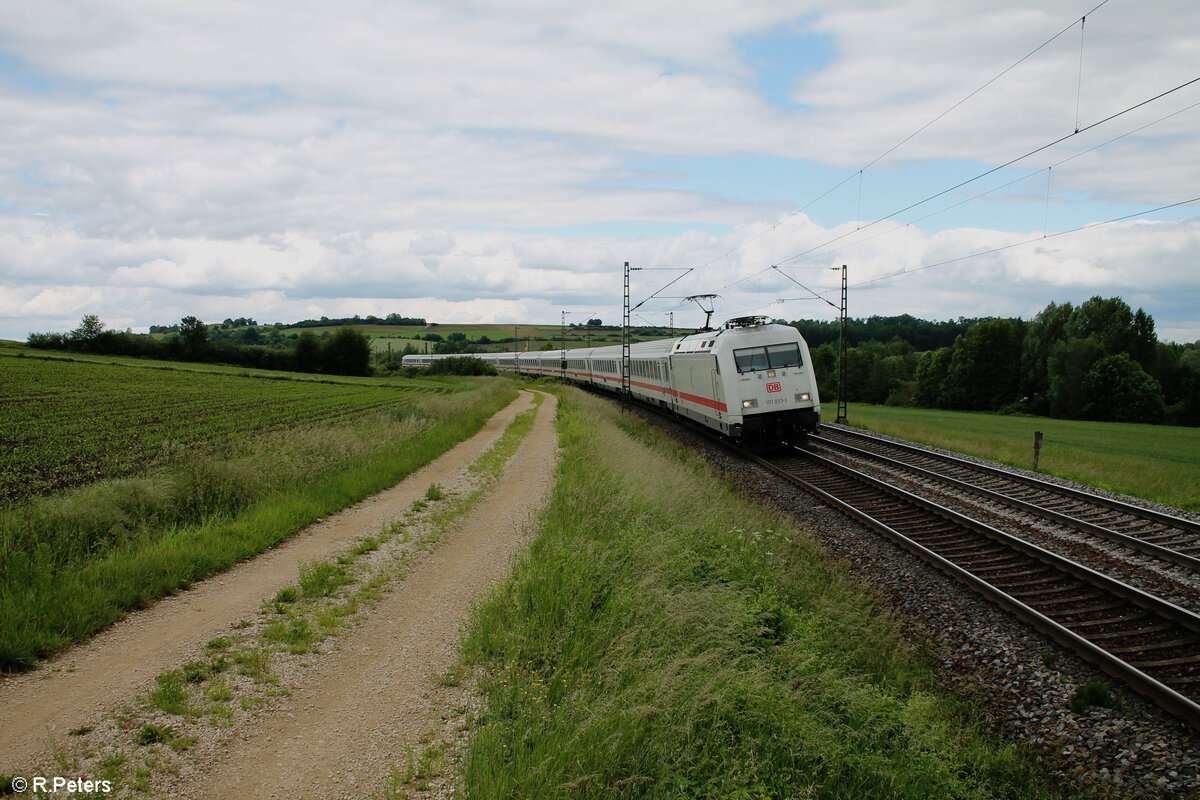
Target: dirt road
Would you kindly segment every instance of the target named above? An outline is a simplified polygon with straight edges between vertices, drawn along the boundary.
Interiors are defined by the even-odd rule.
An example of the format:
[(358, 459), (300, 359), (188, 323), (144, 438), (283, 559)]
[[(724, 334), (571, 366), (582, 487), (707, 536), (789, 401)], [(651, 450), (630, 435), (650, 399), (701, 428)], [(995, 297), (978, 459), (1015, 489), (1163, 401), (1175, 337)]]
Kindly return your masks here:
[[(166, 787), (164, 797), (364, 797), (379, 789), (392, 764), (402, 763), (407, 753), (442, 717), (433, 676), (448, 669), (456, 659), (460, 626), (478, 592), (506, 574), (529, 516), (545, 501), (552, 479), (556, 448), (553, 426), (554, 399), (547, 396), (527, 437), (511, 460), (501, 481), (357, 626), (340, 639), (340, 649), (317, 660), (282, 710), (265, 713), (212, 757), (193, 758)], [(434, 483), (448, 484), (497, 439), (515, 416), (533, 403), (528, 393), (493, 418), (477, 435), (391, 489), (311, 527), (289, 543), (129, 618), (88, 642), (69, 650), (41, 670), (0, 683), (0, 772), (17, 772), (31, 763), (45, 763), (48, 731), (60, 740), (68, 730), (129, 703), (153, 686), (154, 676), (193, 657), (204, 642), (257, 611), (262, 601), (296, 580), (298, 563), (335, 555), (357, 537), (378, 532), (383, 524), (398, 517)]]

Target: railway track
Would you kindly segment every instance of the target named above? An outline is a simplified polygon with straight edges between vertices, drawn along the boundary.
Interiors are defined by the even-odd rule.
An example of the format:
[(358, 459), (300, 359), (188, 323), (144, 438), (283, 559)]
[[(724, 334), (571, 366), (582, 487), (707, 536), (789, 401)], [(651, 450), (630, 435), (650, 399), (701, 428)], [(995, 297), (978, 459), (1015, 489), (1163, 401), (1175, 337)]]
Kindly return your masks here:
[(970, 587), (1178, 716), (1200, 730), (1200, 616), (1054, 553), (926, 499), (811, 452), (793, 449), (765, 457), (751, 454), (747, 457), (879, 532), (947, 574)]
[(1200, 573), (1200, 523), (1172, 515), (999, 468), (854, 431), (826, 425), (814, 441), (857, 458), (865, 458), (964, 490), (1010, 507), (1126, 547)]

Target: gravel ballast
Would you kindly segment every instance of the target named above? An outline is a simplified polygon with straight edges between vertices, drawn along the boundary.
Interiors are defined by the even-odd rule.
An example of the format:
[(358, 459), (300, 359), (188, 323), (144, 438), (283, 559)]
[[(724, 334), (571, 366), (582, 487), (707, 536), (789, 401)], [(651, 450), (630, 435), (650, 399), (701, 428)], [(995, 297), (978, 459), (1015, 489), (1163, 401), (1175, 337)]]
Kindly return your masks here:
[[(972, 703), (988, 726), (1010, 741), (1026, 745), (1043, 758), (1053, 774), (1080, 796), (1178, 798), (1200, 797), (1200, 733), (1119, 684), (1089, 664), (876, 533), (711, 440), (679, 424), (646, 413), (647, 420), (666, 429), (722, 471), (737, 487), (805, 523), (833, 559), (841, 562), (866, 587), (870, 587), (900, 623), (907, 636), (924, 648), (938, 663), (946, 685)], [(1070, 709), (1071, 698), (1081, 686), (1100, 679), (1111, 689), (1111, 707), (1094, 706), (1082, 714)]]

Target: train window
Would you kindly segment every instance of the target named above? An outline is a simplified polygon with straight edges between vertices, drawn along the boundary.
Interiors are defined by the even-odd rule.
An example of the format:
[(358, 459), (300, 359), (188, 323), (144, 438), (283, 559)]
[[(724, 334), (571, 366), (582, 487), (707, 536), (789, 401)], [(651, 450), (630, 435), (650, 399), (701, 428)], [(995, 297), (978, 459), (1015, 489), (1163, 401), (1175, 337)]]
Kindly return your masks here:
[(768, 369), (768, 362), (766, 348), (761, 346), (734, 350), (735, 362), (739, 373)]
[(768, 345), (766, 349), (770, 368), (780, 368), (800, 366), (802, 362), (798, 345), (794, 343)]

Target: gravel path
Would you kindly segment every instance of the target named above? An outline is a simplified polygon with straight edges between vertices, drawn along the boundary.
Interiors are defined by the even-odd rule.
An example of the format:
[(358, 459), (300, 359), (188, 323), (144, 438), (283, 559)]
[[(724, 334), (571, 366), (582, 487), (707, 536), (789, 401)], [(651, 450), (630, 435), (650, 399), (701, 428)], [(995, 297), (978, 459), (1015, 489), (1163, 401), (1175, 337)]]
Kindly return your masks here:
[[(336, 638), (336, 650), (308, 657), (285, 703), (274, 704), (230, 735), (197, 746), (152, 795), (179, 797), (361, 797), (381, 788), (392, 764), (400, 764), (444, 715), (444, 692), (433, 677), (455, 664), (460, 624), (479, 590), (506, 574), (530, 514), (545, 502), (552, 479), (557, 443), (553, 429), (554, 397), (546, 397), (528, 436), (508, 464), (504, 478), (428, 553), (424, 553), (353, 629)], [(52, 743), (63, 744), (68, 731), (99, 725), (121, 709), (140, 705), (138, 697), (153, 688), (155, 676), (203, 654), (204, 643), (259, 613), (262, 602), (296, 581), (299, 563), (333, 557), (354, 542), (403, 517), (435, 482), (449, 490), (467, 479), (467, 467), (498, 440), (512, 419), (532, 405), (531, 393), (523, 396), (492, 418), (482, 431), (393, 488), (308, 528), (288, 543), (128, 618), (91, 640), (65, 652), (35, 672), (6, 679), (0, 686), (0, 772), (29, 775), (30, 764), (42, 764), (41, 775), (53, 774)]]
[(392, 765), (404, 765), (410, 750), (420, 752), (420, 742), (439, 727), (445, 710), (437, 703), (436, 680), (457, 662), (460, 629), (473, 601), (485, 587), (507, 575), (532, 512), (547, 500), (555, 463), (554, 402), (550, 397), (543, 405), (526, 442), (509, 463), (505, 479), (477, 505), (438, 548), (390, 592), (359, 627), (342, 642), (342, 649), (311, 669), (303, 685), (292, 694), (292, 712), (265, 716), (254, 730), (243, 732), (227, 754), (211, 766), (187, 797), (327, 798), (356, 797), (380, 788)]

